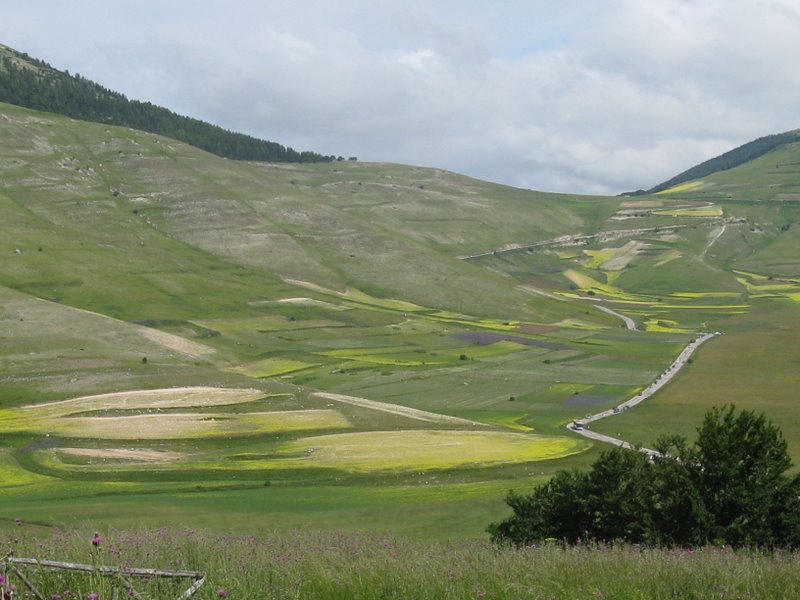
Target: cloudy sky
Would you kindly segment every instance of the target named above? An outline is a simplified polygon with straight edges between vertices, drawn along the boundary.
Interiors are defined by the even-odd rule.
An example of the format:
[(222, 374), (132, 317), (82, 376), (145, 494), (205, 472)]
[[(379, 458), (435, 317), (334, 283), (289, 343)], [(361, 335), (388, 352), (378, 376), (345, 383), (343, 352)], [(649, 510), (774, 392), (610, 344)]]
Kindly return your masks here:
[(179, 112), (302, 150), (444, 168), (485, 179), (538, 190), (590, 193), (616, 193), (653, 185), (697, 163), (757, 137), (800, 127), (800, 2), (792, 0), (257, 0), (2, 0), (0, 42), (137, 99), (152, 101)]

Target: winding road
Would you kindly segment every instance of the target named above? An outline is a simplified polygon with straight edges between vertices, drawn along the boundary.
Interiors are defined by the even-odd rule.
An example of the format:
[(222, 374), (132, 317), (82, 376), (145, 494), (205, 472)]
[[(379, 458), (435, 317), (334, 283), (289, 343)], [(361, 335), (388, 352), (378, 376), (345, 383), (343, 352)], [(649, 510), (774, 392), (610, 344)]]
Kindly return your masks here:
[(628, 330), (637, 331), (636, 323), (633, 319), (611, 309), (605, 306), (600, 305), (596, 305), (596, 308), (611, 315), (621, 319), (625, 325)]
[[(702, 334), (687, 345), (665, 371), (658, 376), (650, 385), (630, 399), (613, 408), (570, 422), (566, 427), (571, 431), (587, 438), (627, 448), (634, 448), (631, 444), (623, 440), (591, 431), (587, 429), (588, 424), (623, 412), (637, 405), (653, 395), (668, 383), (688, 362), (693, 353), (706, 341), (722, 334), (718, 332)], [(641, 448), (640, 450), (652, 456), (660, 455), (657, 451), (649, 448)]]

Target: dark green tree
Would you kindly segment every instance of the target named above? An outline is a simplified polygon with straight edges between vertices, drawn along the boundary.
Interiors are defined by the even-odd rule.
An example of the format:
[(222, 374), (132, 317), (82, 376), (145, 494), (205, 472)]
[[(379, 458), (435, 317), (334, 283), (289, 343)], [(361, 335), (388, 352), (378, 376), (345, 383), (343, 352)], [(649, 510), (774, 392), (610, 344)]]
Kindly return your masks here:
[(510, 491), (506, 498), (506, 502), (512, 509), (514, 514), (504, 521), (490, 525), (488, 531), (493, 542), (511, 542), (517, 545), (527, 545), (549, 538), (554, 538), (572, 543), (586, 537), (586, 532), (589, 526), (588, 513), (585, 507), (585, 497), (587, 485), (587, 475), (575, 470), (563, 470), (558, 472), (545, 484), (536, 488), (530, 495), (523, 495)]
[(737, 414), (733, 406), (708, 411), (698, 431), (694, 461), (689, 463), (698, 489), (707, 510), (712, 517), (711, 536), (713, 540), (737, 546), (748, 545), (772, 545), (784, 543), (785, 532), (781, 530), (783, 514), (791, 508), (793, 483), (784, 473), (791, 467), (786, 443), (779, 429), (767, 420), (764, 415), (745, 410)]
[(699, 490), (688, 465), (693, 464), (693, 451), (689, 449), (685, 438), (680, 435), (662, 436), (654, 446), (660, 454), (653, 457), (653, 477), (651, 481), (652, 536), (649, 541), (655, 545), (689, 547), (703, 545), (708, 541), (711, 528), (711, 519)]

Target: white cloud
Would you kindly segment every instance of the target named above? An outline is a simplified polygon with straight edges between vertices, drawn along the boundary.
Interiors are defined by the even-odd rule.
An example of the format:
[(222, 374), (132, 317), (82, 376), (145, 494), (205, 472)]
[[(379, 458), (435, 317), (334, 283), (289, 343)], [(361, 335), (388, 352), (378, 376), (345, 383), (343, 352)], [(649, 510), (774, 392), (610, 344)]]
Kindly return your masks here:
[(199, 0), (102, 2), (83, 0), (61, 8), (43, 0), (7, 0), (0, 39), (58, 66), (82, 73), (110, 87), (231, 128), (278, 141), (299, 149), (448, 168), (480, 177), (536, 189), (578, 192), (616, 192), (651, 186), (698, 162), (758, 136), (798, 127), (796, 109), (800, 94), (800, 9), (793, 0), (709, 0), (697, 3), (680, 0), (611, 0), (588, 3), (509, 0), (497, 3), (416, 0), (382, 2), (301, 0), (282, 4), (240, 0), (223, 5)]

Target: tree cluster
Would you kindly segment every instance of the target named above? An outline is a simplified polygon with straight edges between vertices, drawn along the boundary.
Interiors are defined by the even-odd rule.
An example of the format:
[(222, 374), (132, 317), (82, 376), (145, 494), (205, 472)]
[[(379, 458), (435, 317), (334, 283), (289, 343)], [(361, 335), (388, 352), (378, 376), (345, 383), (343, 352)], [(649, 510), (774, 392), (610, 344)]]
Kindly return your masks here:
[(552, 538), (573, 544), (582, 540), (608, 542), (619, 540), (637, 544), (688, 547), (712, 544), (740, 547), (800, 547), (800, 476), (791, 478), (785, 473), (792, 466), (781, 431), (761, 415), (748, 411), (736, 412), (733, 406), (709, 411), (698, 431), (697, 441), (690, 447), (684, 437), (664, 436), (656, 446), (660, 454), (652, 458), (641, 452), (619, 448), (604, 452), (588, 472), (560, 471), (548, 482), (527, 495), (510, 492), (506, 500), (514, 514), (504, 521), (490, 525), (488, 530), (493, 542), (525, 545)]
[(179, 115), (165, 108), (148, 103), (129, 99), (123, 94), (109, 90), (77, 74), (73, 75), (52, 68), (46, 63), (19, 54), (3, 56), (0, 62), (0, 101), (33, 109), (61, 114), (77, 119), (129, 127), (169, 137), (229, 159), (280, 162), (327, 162), (335, 158), (306, 151), (300, 152), (280, 144), (233, 132), (197, 119)]

